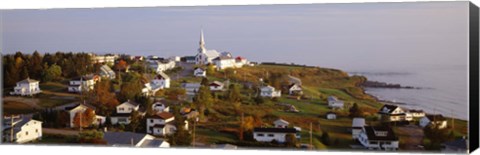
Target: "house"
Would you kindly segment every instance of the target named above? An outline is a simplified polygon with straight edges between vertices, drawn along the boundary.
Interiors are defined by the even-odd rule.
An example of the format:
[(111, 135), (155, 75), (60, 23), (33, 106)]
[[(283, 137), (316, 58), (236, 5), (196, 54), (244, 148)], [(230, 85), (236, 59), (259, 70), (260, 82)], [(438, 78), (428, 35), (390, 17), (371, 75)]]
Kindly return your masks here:
[(409, 114), (414, 118), (420, 118), (425, 117), (425, 112), (422, 110), (409, 110), (405, 113)]
[(206, 71), (204, 69), (197, 67), (194, 69), (194, 71), (193, 75), (197, 77), (206, 77)]
[(223, 52), (220, 56), (212, 60), (215, 65), (217, 70), (222, 70), (228, 68), (240, 68), (246, 65), (250, 63), (244, 58), (242, 57), (233, 58), (231, 54), (228, 52)]
[(115, 79), (116, 75), (114, 71), (108, 66), (106, 65), (104, 65), (100, 67), (100, 71), (99, 75), (104, 78), (111, 79)]
[(156, 102), (152, 104), (152, 107), (153, 111), (158, 112), (156, 113), (161, 112), (168, 112), (170, 111), (170, 107), (165, 105), (165, 104), (160, 102)]
[(438, 114), (436, 115), (427, 115), (424, 117), (420, 119), (419, 124), (421, 127), (425, 127), (429, 126), (438, 128), (439, 129), (443, 129), (447, 127), (447, 119), (442, 116), (443, 115)]
[(211, 91), (220, 91), (224, 90), (224, 83), (218, 81), (214, 81), (210, 83), (209, 86), (209, 87)]
[(116, 58), (116, 56), (114, 55), (105, 55), (101, 56), (101, 55), (90, 54), (92, 61), (92, 62), (97, 63), (104, 63), (109, 64), (107, 63), (113, 64)]
[[(42, 138), (42, 122), (37, 120), (35, 120), (25, 116), (11, 116), (9, 117), (4, 117), (4, 124), (2, 129), (3, 137), (5, 138), (5, 142), (24, 143), (30, 142), (36, 140), (38, 140)], [(12, 117), (13, 117), (13, 121), (12, 122)]]
[(168, 61), (160, 62), (162, 61), (150, 60), (152, 61), (148, 61), (148, 65), (150, 69), (151, 69), (158, 74), (161, 72), (165, 72), (164, 71), (172, 69), (176, 67), (176, 65), (175, 61)]
[(139, 61), (143, 61), (144, 59), (144, 57), (142, 56), (130, 56), (130, 60)]
[(364, 126), (357, 138), (360, 143), (361, 144), (366, 148), (372, 150), (392, 150), (390, 151), (398, 150), (399, 144), (399, 140), (398, 138), (390, 127), (384, 126)]
[(170, 144), (166, 141), (162, 139), (154, 137), (154, 136), (147, 134), (128, 132), (105, 132), (104, 135), (104, 140), (106, 141), (107, 145), (114, 146), (122, 146), (141, 147), (162, 148), (166, 148), (170, 147)]
[(272, 97), (270, 98), (276, 97), (280, 97), (281, 95), (281, 91), (279, 90), (275, 90), (275, 88), (271, 86), (267, 85), (268, 86), (261, 87), (261, 89), (260, 96), (265, 97)]
[(116, 111), (110, 116), (111, 124), (115, 125), (116, 124), (123, 124), (125, 125), (130, 123), (130, 117), (132, 112), (135, 111), (139, 111), (139, 104), (135, 102), (129, 100), (117, 106), (116, 107)]
[(407, 117), (407, 116), (404, 110), (398, 106), (394, 105), (390, 105), (386, 104), (379, 110), (378, 114), (380, 114), (382, 122), (395, 122), (406, 121), (411, 120), (411, 117)]
[(207, 50), (205, 46), (204, 36), (203, 34), (203, 30), (201, 30), (201, 32), (199, 44), (198, 52), (196, 56), (195, 57), (195, 63), (199, 65), (205, 65), (213, 62), (211, 61), (221, 55), (215, 50)]
[(464, 136), (463, 138), (452, 141), (446, 142), (441, 144), (441, 149), (442, 153), (459, 153), (464, 154), (468, 153), (468, 141)]
[(199, 114), (199, 112), (194, 109), (188, 107), (184, 107), (180, 110), (180, 114), (187, 119), (197, 118)]
[(273, 122), (275, 127), (278, 128), (287, 128), (289, 124), (290, 123), (282, 119), (277, 119), (277, 120)]
[(331, 120), (335, 120), (337, 118), (337, 114), (334, 112), (327, 112), (326, 115), (326, 119)]
[(100, 80), (100, 77), (98, 75), (90, 74), (88, 75), (87, 75), (72, 79), (73, 80), (69, 81), (68, 92), (80, 93), (83, 91), (89, 91), (94, 89), (94, 85)]
[(11, 95), (31, 96), (37, 94), (41, 92), (40, 88), (39, 87), (39, 81), (28, 78), (27, 79), (17, 82), (13, 92), (10, 92)]
[(171, 61), (180, 62), (181, 60), (182, 59), (178, 56), (173, 56), (169, 57), (170, 62)]
[(194, 96), (198, 91), (201, 85), (200, 83), (182, 83), (182, 87), (186, 90), (186, 94), (192, 96)]
[(365, 119), (363, 118), (356, 117), (358, 118), (354, 118), (352, 122), (352, 139), (357, 139), (358, 135), (359, 135), (363, 128), (366, 124), (365, 123)]
[(330, 96), (327, 98), (328, 104), (328, 105), (330, 108), (337, 109), (343, 109), (344, 105), (344, 102), (340, 100), (334, 96)]
[(301, 85), (299, 85), (295, 83), (291, 84), (288, 86), (289, 95), (302, 95), (303, 93)]
[(301, 79), (290, 75), (288, 75), (288, 80), (290, 84), (296, 84), (300, 86), (302, 85), (302, 83)]
[[(89, 104), (83, 103), (79, 104), (77, 104), (73, 106), (69, 107), (67, 107), (64, 109), (68, 112), (69, 116), (69, 123), (66, 125), (73, 128), (74, 126), (75, 128), (74, 121), (75, 115), (78, 113), (82, 113), (89, 109), (93, 110), (95, 112), (96, 108), (93, 106)], [(95, 119), (93, 123), (91, 124), (98, 125), (105, 123), (105, 117), (103, 116), (97, 115), (95, 114)]]
[[(175, 118), (173, 114), (168, 112), (161, 112), (147, 118), (147, 123), (146, 121), (147, 127), (146, 132), (153, 135), (157, 136), (161, 136), (173, 134), (177, 129), (175, 125)], [(184, 128), (188, 131), (188, 123), (185, 119), (185, 124)]]
[(271, 142), (274, 140), (280, 143), (284, 143), (286, 140), (287, 133), (288, 134), (292, 134), (296, 135), (297, 131), (295, 128), (254, 128), (253, 131), (253, 137), (256, 141), (263, 142)]
[(142, 90), (142, 94), (145, 96), (154, 96), (158, 90), (168, 88), (170, 87), (170, 77), (166, 74), (164, 72), (160, 71), (154, 78), (151, 82), (144, 84), (144, 88)]
[(196, 57), (194, 56), (186, 56), (182, 58), (182, 62), (183, 61), (187, 63), (196, 63)]

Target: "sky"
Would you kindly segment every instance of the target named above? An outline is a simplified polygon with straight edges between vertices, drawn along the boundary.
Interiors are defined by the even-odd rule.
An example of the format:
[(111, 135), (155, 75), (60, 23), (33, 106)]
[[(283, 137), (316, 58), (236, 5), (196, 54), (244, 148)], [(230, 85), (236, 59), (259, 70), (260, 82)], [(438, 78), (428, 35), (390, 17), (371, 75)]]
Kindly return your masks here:
[(40, 53), (61, 51), (107, 53), (125, 53), (135, 55), (180, 56), (195, 55), (198, 47), (200, 29), (204, 30), (207, 49), (215, 49), (220, 52), (229, 51), (235, 56), (244, 56), (252, 61), (265, 62), (285, 62), (343, 69), (353, 71), (370, 69), (377, 70), (401, 70), (421, 66), (436, 66), (440, 65), (467, 66), (468, 42), (468, 2), (416, 2), (412, 3), (374, 3), (328, 4), (272, 5), (242, 6), (179, 7), (119, 8), (27, 10), (1, 10), (2, 46), (2, 53), (12, 53), (19, 51), (30, 54), (37, 49)]

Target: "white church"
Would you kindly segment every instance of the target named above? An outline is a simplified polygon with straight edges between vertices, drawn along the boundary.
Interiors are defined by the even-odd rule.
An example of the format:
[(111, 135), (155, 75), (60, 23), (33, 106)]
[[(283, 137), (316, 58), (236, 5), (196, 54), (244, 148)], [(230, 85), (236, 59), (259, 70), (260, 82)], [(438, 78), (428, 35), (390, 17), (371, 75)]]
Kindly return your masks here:
[(216, 66), (217, 70), (221, 70), (227, 68), (240, 68), (244, 66), (242, 65), (250, 65), (250, 61), (249, 63), (245, 58), (240, 57), (234, 58), (230, 53), (226, 52), (220, 53), (215, 50), (207, 50), (205, 46), (204, 36), (203, 33), (203, 29), (201, 32), (198, 52), (196, 56), (195, 57), (195, 61), (197, 65), (200, 65), (213, 64)]

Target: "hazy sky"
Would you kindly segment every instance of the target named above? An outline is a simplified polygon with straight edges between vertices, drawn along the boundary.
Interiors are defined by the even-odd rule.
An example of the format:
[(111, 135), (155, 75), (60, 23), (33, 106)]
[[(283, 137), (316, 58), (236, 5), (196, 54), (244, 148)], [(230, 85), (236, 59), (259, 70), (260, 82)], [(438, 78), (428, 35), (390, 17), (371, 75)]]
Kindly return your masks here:
[(20, 52), (31, 53), (37, 49), (40, 53), (62, 51), (108, 53), (127, 53), (140, 55), (179, 56), (196, 54), (200, 30), (203, 26), (207, 49), (215, 49), (219, 51), (228, 51), (235, 55), (241, 55), (253, 61), (272, 61), (313, 65), (351, 70), (396, 68), (400, 69), (438, 64), (459, 65), (466, 65), (468, 49), (468, 2), (417, 2), (413, 3), (386, 3), (291, 5), (229, 6), (195, 7), (120, 8), (96, 9), (15, 10), (2, 11), (3, 20), (2, 47), (4, 53)]

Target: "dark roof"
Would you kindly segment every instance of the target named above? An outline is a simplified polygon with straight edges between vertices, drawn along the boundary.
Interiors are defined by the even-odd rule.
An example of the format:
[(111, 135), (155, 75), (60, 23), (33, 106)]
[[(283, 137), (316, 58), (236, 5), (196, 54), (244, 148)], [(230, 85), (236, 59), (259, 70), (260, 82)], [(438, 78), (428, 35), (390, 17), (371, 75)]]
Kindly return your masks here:
[(114, 112), (116, 113), (111, 114), (111, 117), (129, 117), (132, 115), (129, 113), (120, 113)]
[(365, 126), (364, 128), (367, 136), (369, 140), (386, 141), (397, 141), (398, 139), (398, 138), (390, 127), (384, 126)]
[(408, 112), (415, 113), (423, 113), (423, 110), (419, 110), (411, 109), (407, 111), (410, 111)]
[(379, 113), (384, 113), (383, 109), (385, 108), (388, 109), (388, 113), (392, 113), (397, 107), (398, 109), (398, 106), (394, 105), (385, 104), (381, 109), (380, 107)]
[(132, 145), (132, 138), (133, 140), (133, 145), (135, 145), (147, 135), (145, 134), (129, 132), (105, 132), (104, 135), (104, 139), (107, 143), (109, 145)]
[(295, 133), (297, 132), (295, 128), (254, 128), (254, 132), (266, 132), (281, 133)]
[(331, 111), (330, 111), (326, 113), (326, 115), (331, 114), (335, 114), (336, 116), (336, 113)]
[(175, 116), (171, 113), (167, 112), (160, 112), (162, 113), (158, 113), (148, 118), (155, 118), (168, 119), (173, 117)]
[(447, 119), (445, 118), (440, 114), (436, 114), (438, 115), (426, 115), (426, 117), (431, 121), (435, 121), (433, 120), (438, 121), (444, 121)]
[(458, 139), (454, 141), (451, 141), (443, 143), (442, 145), (452, 147), (459, 149), (463, 149), (466, 150), (467, 148), (467, 140), (463, 138), (459, 139)]

